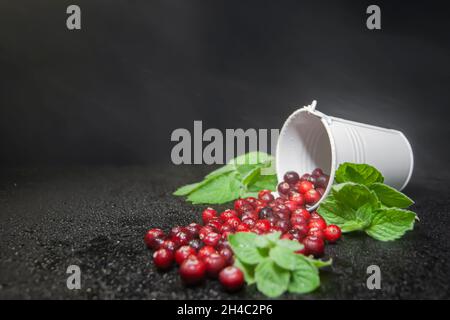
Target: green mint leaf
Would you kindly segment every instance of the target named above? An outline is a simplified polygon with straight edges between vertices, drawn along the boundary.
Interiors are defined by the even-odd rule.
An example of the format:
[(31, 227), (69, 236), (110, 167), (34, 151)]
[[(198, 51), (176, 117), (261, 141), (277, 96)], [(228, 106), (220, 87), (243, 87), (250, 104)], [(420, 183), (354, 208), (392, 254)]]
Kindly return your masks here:
[(251, 169), (247, 174), (246, 174), (242, 180), (243, 185), (246, 186), (247, 186), (252, 183), (256, 182), (260, 175), (260, 171), (261, 169), (259, 167)]
[(408, 197), (404, 194), (389, 186), (381, 183), (371, 183), (368, 187), (375, 192), (377, 196), (383, 205), (390, 207), (406, 208), (414, 204), (414, 201)]
[(259, 263), (266, 258), (256, 245), (258, 235), (248, 232), (237, 232), (239, 233), (229, 235), (228, 240), (232, 250), (238, 259), (245, 264), (254, 265)]
[(338, 183), (350, 182), (359, 183), (367, 185), (373, 183), (380, 182), (380, 183), (384, 182), (384, 178), (380, 172), (375, 168), (367, 164), (358, 164), (350, 163), (346, 162), (346, 163), (341, 164), (335, 174), (335, 181)]
[(253, 265), (249, 265), (244, 263), (238, 259), (235, 259), (234, 265), (242, 271), (244, 275), (244, 278), (247, 284), (250, 285), (255, 283), (255, 266)]
[(280, 267), (287, 270), (295, 270), (297, 266), (298, 256), (298, 254), (296, 254), (292, 251), (284, 247), (283, 247), (278, 246), (271, 249), (270, 250), (269, 255), (272, 260)]
[(363, 185), (350, 182), (335, 185), (332, 187), (331, 194), (323, 201), (318, 209), (319, 214), (326, 220), (328, 224), (335, 224), (342, 228), (343, 233), (363, 229), (368, 222), (368, 220), (364, 215), (360, 208), (364, 206), (365, 210), (373, 211), (380, 207), (379, 201), (375, 193), (365, 186)]
[(244, 154), (233, 159), (229, 161), (229, 164), (232, 164), (236, 166), (249, 165), (265, 165), (271, 161), (273, 161), (274, 157), (266, 153), (262, 152), (251, 152)]
[(187, 200), (195, 204), (219, 204), (231, 201), (241, 197), (255, 196), (260, 190), (265, 189), (275, 190), (277, 185), (276, 175), (261, 175), (261, 169), (273, 166), (274, 158), (266, 153), (262, 152), (252, 152), (240, 156), (231, 160), (228, 164), (209, 173), (202, 181), (184, 186), (176, 190), (173, 194), (179, 196), (187, 196)]
[(364, 224), (364, 227), (369, 225), (371, 222), (373, 215), (373, 208), (371, 204), (367, 203), (363, 205), (356, 210), (356, 216), (357, 220), (363, 224)]
[(217, 178), (211, 180), (204, 185), (199, 188), (188, 195), (187, 200), (192, 202), (194, 204), (202, 204), (206, 203), (211, 204), (218, 204), (228, 202), (233, 200), (239, 197), (241, 186), (240, 181), (237, 176), (236, 172), (230, 172), (217, 177)]
[(318, 259), (316, 259), (305, 256), (305, 259), (309, 261), (312, 264), (318, 268), (327, 267), (332, 265), (332, 259), (330, 258), (329, 260), (325, 261)]
[(194, 184), (190, 184), (180, 187), (172, 194), (178, 196), (183, 196), (187, 195), (200, 187), (201, 187), (201, 183), (192, 183)]
[(319, 273), (317, 267), (313, 264), (308, 261), (304, 256), (298, 255), (296, 268), (291, 274), (291, 278), (288, 287), (289, 292), (294, 293), (302, 293), (300, 294), (311, 292), (320, 286), (320, 282)]
[(385, 241), (391, 241), (399, 238), (404, 235), (405, 232), (413, 229), (414, 223), (417, 215), (413, 212), (408, 210), (393, 208), (389, 208), (387, 209), (380, 209), (374, 212), (370, 226), (365, 230), (367, 234), (374, 238), (378, 240)]
[(256, 239), (255, 241), (255, 245), (260, 248), (268, 248), (272, 247), (277, 244), (281, 235), (281, 232), (276, 231), (278, 232), (274, 232), (263, 235), (259, 235)]
[[(332, 193), (334, 197), (341, 207), (344, 205), (351, 209), (355, 211), (363, 205), (368, 204), (374, 209), (379, 208), (380, 204), (376, 194), (364, 185), (351, 182), (347, 182), (332, 186)], [(356, 214), (353, 215), (356, 217)]]
[(296, 241), (285, 239), (279, 239), (276, 244), (277, 244), (277, 246), (285, 248), (290, 250), (291, 251), (297, 251), (303, 249), (303, 245)]
[(320, 215), (325, 219), (328, 224), (334, 224), (340, 226), (344, 225), (347, 221), (354, 220), (356, 217), (354, 211), (341, 204), (337, 202), (332, 193), (330, 193), (324, 201), (323, 200), (317, 210)]
[(264, 294), (269, 297), (277, 297), (287, 290), (289, 283), (290, 276), (290, 272), (278, 266), (269, 258), (267, 258), (258, 265), (255, 270), (255, 277), (257, 289)]
[(217, 177), (223, 174), (231, 172), (236, 170), (236, 168), (234, 164), (228, 164), (226, 165), (221, 167), (211, 172), (207, 175), (205, 176), (205, 180), (209, 180)]
[(250, 191), (257, 192), (264, 189), (275, 191), (277, 187), (278, 182), (277, 177), (276, 175), (259, 175), (257, 179), (249, 184), (247, 188)]

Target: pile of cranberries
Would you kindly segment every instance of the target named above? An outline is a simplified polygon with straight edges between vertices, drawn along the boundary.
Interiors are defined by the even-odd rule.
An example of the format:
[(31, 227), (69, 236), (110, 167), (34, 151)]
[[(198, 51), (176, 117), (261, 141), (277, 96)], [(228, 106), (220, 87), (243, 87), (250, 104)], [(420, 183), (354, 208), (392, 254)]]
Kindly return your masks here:
[(258, 234), (264, 234), (278, 231), (282, 233), (281, 238), (298, 241), (303, 244), (304, 248), (296, 253), (321, 257), (324, 253), (325, 241), (332, 243), (336, 242), (341, 236), (341, 231), (339, 227), (334, 225), (327, 225), (324, 219), (315, 211), (309, 212), (306, 207), (318, 203), (329, 181), (329, 176), (323, 173), (321, 169), (317, 168), (310, 174), (305, 174), (301, 177), (295, 172), (291, 171), (284, 174), (284, 181), (278, 185), (279, 198), (275, 198), (270, 190), (263, 190), (259, 192), (258, 199), (251, 197), (235, 200), (233, 209), (228, 209), (220, 213), (211, 208), (206, 208), (202, 214), (202, 224), (192, 223), (187, 226), (175, 226), (167, 234), (159, 228), (150, 229), (146, 234), (144, 240), (148, 248), (154, 250), (153, 259), (155, 265), (158, 269), (167, 270), (176, 262), (179, 266), (179, 274), (184, 283), (188, 285), (194, 285), (200, 283), (207, 277), (218, 278), (221, 284), (229, 291), (234, 291), (239, 289), (243, 286), (244, 278), (242, 271), (233, 265), (234, 260), (233, 253), (227, 239), (229, 234), (237, 232), (252, 232)]

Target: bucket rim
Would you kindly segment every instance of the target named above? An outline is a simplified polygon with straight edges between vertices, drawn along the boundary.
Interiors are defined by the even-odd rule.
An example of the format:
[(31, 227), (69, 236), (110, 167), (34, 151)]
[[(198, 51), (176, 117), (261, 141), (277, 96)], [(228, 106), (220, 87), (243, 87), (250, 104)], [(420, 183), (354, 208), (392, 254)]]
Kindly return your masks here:
[[(324, 114), (312, 108), (308, 107), (302, 107), (293, 112), (287, 119), (284, 123), (279, 135), (276, 150), (276, 159), (280, 159), (280, 143), (282, 139), (285, 135), (287, 130), (294, 120), (296, 118), (306, 112), (306, 113), (314, 116), (320, 119), (321, 123), (325, 130), (327, 134), (330, 145), (331, 153), (331, 160), (329, 176), (329, 181), (325, 191), (319, 201), (312, 206), (305, 208), (309, 211), (315, 211), (319, 206), (322, 201), (327, 197), (331, 190), (334, 181), (336, 166), (336, 151), (335, 142), (330, 125), (332, 120)], [(282, 178), (284, 174), (281, 170), (280, 166), (279, 161), (276, 160), (276, 167), (277, 177), (278, 183), (282, 181)]]

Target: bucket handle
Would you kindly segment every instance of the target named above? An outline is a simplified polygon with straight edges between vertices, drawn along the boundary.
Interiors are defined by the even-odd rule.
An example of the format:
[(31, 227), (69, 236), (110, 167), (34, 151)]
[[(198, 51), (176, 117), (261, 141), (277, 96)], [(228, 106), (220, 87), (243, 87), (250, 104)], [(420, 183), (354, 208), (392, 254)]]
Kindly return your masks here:
[(332, 121), (331, 118), (321, 112), (317, 110), (316, 109), (317, 104), (317, 100), (313, 100), (311, 104), (303, 107), (306, 110), (311, 113), (324, 119), (328, 124), (329, 125), (331, 125)]

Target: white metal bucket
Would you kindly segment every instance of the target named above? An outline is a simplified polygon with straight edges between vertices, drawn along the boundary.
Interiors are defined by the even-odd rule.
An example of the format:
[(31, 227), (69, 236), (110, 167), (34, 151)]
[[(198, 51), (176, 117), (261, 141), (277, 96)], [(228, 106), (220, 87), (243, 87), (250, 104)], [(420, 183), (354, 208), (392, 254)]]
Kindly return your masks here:
[[(409, 142), (402, 132), (369, 125), (328, 116), (316, 110), (316, 100), (311, 105), (299, 109), (289, 116), (283, 126), (278, 140), (276, 152), (276, 168), (278, 180), (282, 181), (285, 172), (293, 170), (300, 174), (309, 173), (317, 167), (322, 168), (324, 172), (330, 174), (330, 182), (326, 189), (322, 199), (329, 193), (337, 167), (343, 162), (362, 163), (370, 164), (380, 170), (385, 178), (385, 183), (399, 190), (403, 189), (408, 183), (411, 177), (413, 169), (413, 152)], [(315, 210), (318, 206), (320, 201), (308, 209)]]

